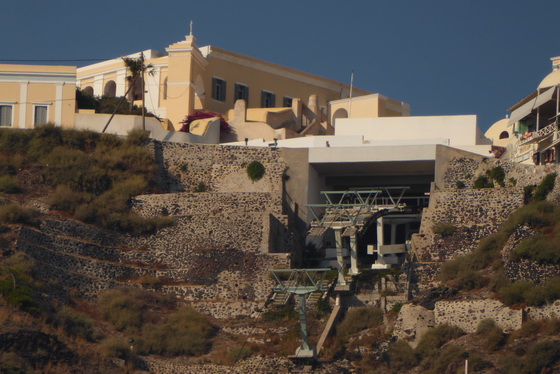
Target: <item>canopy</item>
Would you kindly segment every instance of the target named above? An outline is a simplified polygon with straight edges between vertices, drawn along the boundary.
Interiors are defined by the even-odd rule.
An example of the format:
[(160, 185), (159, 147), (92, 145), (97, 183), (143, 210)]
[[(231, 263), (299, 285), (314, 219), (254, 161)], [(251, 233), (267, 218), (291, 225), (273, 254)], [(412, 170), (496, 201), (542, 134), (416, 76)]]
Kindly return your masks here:
[(539, 107), (552, 99), (556, 87), (552, 87), (513, 111), (508, 122), (508, 127), (525, 117), (529, 114), (535, 109)]

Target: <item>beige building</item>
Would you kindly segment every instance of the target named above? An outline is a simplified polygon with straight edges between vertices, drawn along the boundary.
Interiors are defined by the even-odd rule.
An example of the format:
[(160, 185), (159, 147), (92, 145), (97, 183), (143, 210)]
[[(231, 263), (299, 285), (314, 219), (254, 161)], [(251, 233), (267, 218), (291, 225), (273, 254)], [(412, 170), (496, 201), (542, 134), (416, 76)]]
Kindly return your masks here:
[(32, 128), (38, 125), (49, 123), (53, 123), (59, 126), (74, 127), (76, 80), (76, 67), (68, 66), (9, 65), (0, 64), (0, 128)]
[[(166, 47), (166, 54), (150, 50), (143, 52), (147, 64), (152, 65), (145, 79), (146, 108), (158, 117), (168, 119), (171, 124), (170, 129), (180, 130), (180, 121), (197, 110), (205, 110), (219, 113), (234, 123), (239, 129), (228, 141), (242, 140), (247, 137), (266, 138), (278, 137), (283, 138), (332, 133), (331, 123), (333, 116), (330, 103), (336, 103), (336, 110), (343, 108), (347, 103), (337, 102), (348, 98), (350, 94), (350, 85), (212, 46), (197, 47), (195, 37), (191, 34), (181, 41)], [(111, 60), (83, 67), (78, 69), (78, 87), (94, 95), (124, 96), (127, 89), (126, 69), (121, 57)], [(368, 116), (372, 113), (378, 115), (401, 116), (410, 114), (408, 105), (379, 95), (375, 102), (376, 108), (368, 108)], [(352, 88), (353, 98), (372, 94), (364, 90)], [(136, 101), (141, 98), (141, 81), (133, 88)], [(362, 109), (357, 101), (353, 109), (357, 114)], [(235, 103), (240, 100), (245, 101), (235, 109)], [(138, 57), (140, 52), (129, 56)]]
[(559, 125), (560, 103), (560, 56), (551, 58), (552, 64), (552, 72), (543, 79), (535, 91), (508, 109), (511, 114), (508, 118), (498, 121), (489, 128), (485, 135), (493, 140), (493, 144), (507, 148), (506, 156), (518, 162), (541, 164), (560, 163), (560, 129)]

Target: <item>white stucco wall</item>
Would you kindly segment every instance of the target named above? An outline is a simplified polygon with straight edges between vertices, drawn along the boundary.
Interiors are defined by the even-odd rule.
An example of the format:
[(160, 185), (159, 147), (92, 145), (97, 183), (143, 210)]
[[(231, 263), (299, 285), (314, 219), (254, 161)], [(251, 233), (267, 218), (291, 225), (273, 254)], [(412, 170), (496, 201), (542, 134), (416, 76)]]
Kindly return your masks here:
[(423, 140), (437, 140), (446, 142), (450, 146), (455, 147), (465, 145), (475, 145), (480, 144), (479, 133), (477, 129), (477, 119), (475, 115), (463, 115), (459, 116), (436, 116), (414, 117), (393, 117), (371, 118), (340, 118), (335, 121), (335, 136), (363, 135), (365, 140), (373, 142), (390, 142), (394, 144), (405, 143), (412, 141), (419, 142)]
[(309, 163), (329, 163), (352, 162), (363, 162), (408, 161), (412, 161), (435, 160), (436, 154), (436, 145), (403, 145), (399, 146), (386, 146), (364, 147), (310, 148), (309, 153)]
[[(146, 117), (146, 130), (150, 132), (150, 137), (157, 140), (166, 141), (190, 143), (219, 144), (219, 121), (208, 128), (204, 137), (182, 132), (172, 132), (164, 130), (158, 120), (152, 117)], [(142, 117), (129, 115), (115, 115), (111, 122), (107, 128), (106, 133), (120, 135), (127, 135), (130, 130), (142, 128)], [(75, 128), (79, 130), (86, 129), (98, 132), (102, 131), (111, 116), (110, 114), (81, 114), (76, 114), (75, 124)]]

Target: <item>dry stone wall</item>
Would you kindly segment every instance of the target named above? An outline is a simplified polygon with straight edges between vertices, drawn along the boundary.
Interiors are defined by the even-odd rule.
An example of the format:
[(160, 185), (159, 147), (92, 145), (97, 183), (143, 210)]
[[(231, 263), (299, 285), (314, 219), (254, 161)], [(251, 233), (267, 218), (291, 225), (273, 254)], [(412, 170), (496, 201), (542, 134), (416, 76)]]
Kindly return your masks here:
[(526, 226), (516, 228), (504, 246), (502, 252), (502, 256), (504, 263), (504, 274), (512, 281), (526, 280), (533, 283), (542, 284), (552, 278), (560, 276), (560, 265), (552, 264), (544, 264), (524, 259), (513, 261), (510, 260), (511, 254), (513, 250), (521, 241), (529, 238), (539, 232)]
[(505, 306), (501, 302), (494, 300), (463, 300), (459, 301), (439, 301), (435, 303), (435, 325), (448, 324), (459, 327), (468, 333), (476, 332), (477, 327), (480, 322), (485, 319), (493, 319), (496, 324), (503, 329), (504, 332), (510, 332), (520, 329), (522, 325), (523, 315), (522, 310), (515, 310)]
[[(39, 229), (25, 228), (19, 235), (18, 248), (33, 257), (39, 265), (38, 274), (53, 295), (64, 297), (71, 291), (83, 296), (93, 297), (105, 290), (121, 285), (140, 286), (143, 277), (158, 277), (162, 282), (161, 291), (175, 294), (191, 302), (195, 308), (217, 318), (229, 318), (236, 315), (255, 316), (259, 314), (274, 285), (267, 271), (273, 268), (290, 268), (290, 235), (287, 227), (287, 217), (282, 214), (282, 174), (286, 167), (277, 150), (265, 148), (227, 147), (156, 142), (149, 144), (158, 162), (158, 185), (162, 191), (193, 189), (200, 182), (204, 182), (210, 192), (190, 193), (172, 193), (137, 196), (133, 202), (135, 211), (147, 217), (164, 215), (173, 217), (175, 224), (149, 236), (129, 236), (101, 229), (63, 218), (45, 220)], [(265, 167), (265, 175), (260, 181), (252, 183), (247, 176), (244, 165), (255, 160), (260, 161)]]
[[(153, 141), (149, 146), (153, 150), (158, 167), (158, 187), (165, 192), (193, 192), (202, 182), (210, 192), (269, 192), (281, 194), (282, 190), (282, 174), (288, 168), (281, 155), (280, 150), (272, 148), (189, 144)], [(259, 161), (265, 168), (265, 174), (261, 180), (254, 182), (249, 179), (246, 172), (246, 166), (253, 161)]]
[(484, 159), (461, 157), (451, 159), (449, 162), (443, 178), (443, 184), (442, 189), (454, 189), (458, 181), (463, 182), (467, 188), (472, 188), (476, 179), (481, 175), (485, 175), (485, 173), (495, 167), (499, 166), (503, 168), (506, 175), (505, 179), (506, 185), (511, 185), (510, 178), (515, 179), (515, 185), (521, 187), (538, 184), (542, 179), (546, 175), (553, 172), (558, 172), (558, 168), (553, 165), (543, 165), (537, 166), (490, 158)]
[[(413, 265), (415, 282), (412, 293), (417, 293), (438, 285), (437, 277), (442, 263), (463, 254), (470, 253), (475, 250), (480, 240), (485, 237), (496, 232), (512, 213), (523, 205), (523, 190), (519, 186), (510, 188), (482, 189), (468, 189), (436, 190), (431, 194), (429, 206), (424, 210), (419, 234), (413, 235), (412, 242), (413, 251), (417, 262)], [(433, 233), (434, 226), (443, 222), (452, 224), (456, 229), (455, 233), (450, 237), (444, 238)]]

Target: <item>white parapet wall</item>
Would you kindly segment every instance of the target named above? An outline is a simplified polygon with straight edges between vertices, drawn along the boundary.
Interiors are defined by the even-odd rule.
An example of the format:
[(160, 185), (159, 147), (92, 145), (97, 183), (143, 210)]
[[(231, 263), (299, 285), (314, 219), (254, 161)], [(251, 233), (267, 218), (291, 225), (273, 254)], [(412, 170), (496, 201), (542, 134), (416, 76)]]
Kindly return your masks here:
[[(150, 137), (157, 140), (185, 143), (218, 144), (220, 135), (219, 130), (219, 121), (215, 121), (209, 124), (204, 136), (181, 132), (166, 131), (155, 117), (146, 117), (146, 130), (150, 132)], [(127, 135), (131, 130), (138, 129), (142, 129), (142, 117), (131, 115), (115, 115), (108, 126), (105, 132), (110, 134), (121, 135)], [(90, 114), (78, 113), (75, 118), (75, 128), (79, 130), (89, 130), (97, 132), (103, 131), (111, 116), (110, 114)]]
[(457, 116), (432, 116), (398, 117), (362, 118), (341, 118), (336, 120), (335, 127), (335, 136), (341, 136), (362, 135), (364, 140), (374, 144), (399, 144), (408, 145), (412, 142), (424, 145), (427, 140), (438, 144), (447, 143), (450, 147), (461, 148), (467, 147), (472, 150), (478, 148), (475, 146), (484, 146), (487, 150), (491, 144), (491, 140), (485, 138), (477, 126), (477, 120), (475, 115), (461, 115)]

